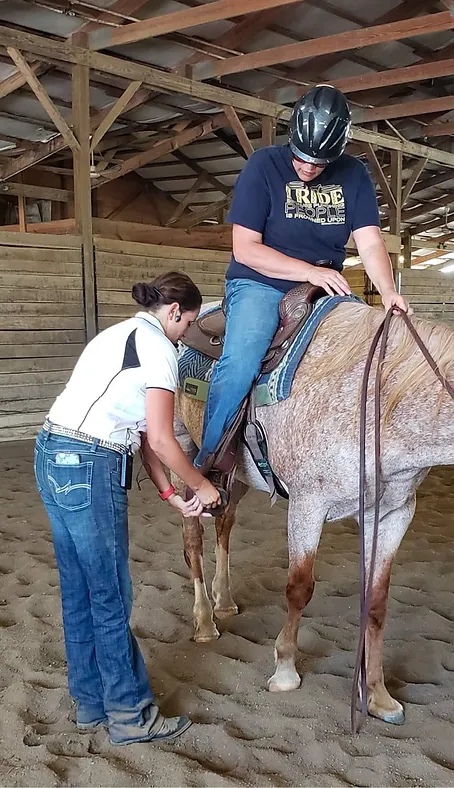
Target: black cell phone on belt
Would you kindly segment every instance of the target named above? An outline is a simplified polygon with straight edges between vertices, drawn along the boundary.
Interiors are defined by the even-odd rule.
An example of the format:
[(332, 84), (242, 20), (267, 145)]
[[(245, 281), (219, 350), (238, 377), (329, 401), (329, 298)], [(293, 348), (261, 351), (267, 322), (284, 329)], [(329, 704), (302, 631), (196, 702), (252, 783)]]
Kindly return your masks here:
[(123, 454), (122, 453), (121, 465), (120, 486), (125, 489), (129, 491), (132, 487), (133, 469), (133, 453), (129, 451)]

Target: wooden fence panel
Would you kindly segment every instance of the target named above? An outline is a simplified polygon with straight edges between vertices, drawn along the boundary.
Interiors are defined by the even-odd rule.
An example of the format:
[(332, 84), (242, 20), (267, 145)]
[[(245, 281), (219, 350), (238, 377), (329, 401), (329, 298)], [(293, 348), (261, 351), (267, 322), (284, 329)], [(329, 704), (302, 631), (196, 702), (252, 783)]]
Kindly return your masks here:
[(398, 272), (397, 281), (400, 292), (407, 298), (416, 316), (425, 319), (439, 321), (454, 327), (454, 274), (446, 274), (436, 271), (431, 271), (427, 269), (419, 270), (404, 269)]
[(38, 236), (34, 234), (0, 232), (0, 441), (28, 439), (36, 435), (51, 405), (66, 383), (85, 343), (85, 326), (82, 281), (81, 239), (77, 236)]
[(166, 271), (174, 269), (187, 273), (200, 289), (205, 302), (222, 299), (224, 292), (224, 276), (231, 256), (224, 252), (144, 244), (96, 238), (95, 250), (98, 308), (98, 325), (101, 330), (135, 314), (139, 308), (132, 298), (131, 291), (132, 285), (139, 281), (149, 281)]

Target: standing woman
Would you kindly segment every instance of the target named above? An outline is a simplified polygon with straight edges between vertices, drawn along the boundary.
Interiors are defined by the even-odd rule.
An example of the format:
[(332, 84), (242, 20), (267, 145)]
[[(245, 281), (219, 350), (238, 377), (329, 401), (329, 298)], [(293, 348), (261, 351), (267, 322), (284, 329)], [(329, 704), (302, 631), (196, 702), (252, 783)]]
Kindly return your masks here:
[[(35, 444), (35, 472), (38, 488), (50, 521), (61, 587), (63, 619), (70, 695), (76, 700), (76, 724), (80, 731), (108, 725), (112, 744), (174, 740), (192, 724), (186, 716), (164, 719), (156, 705), (140, 649), (129, 625), (132, 603), (132, 588), (128, 563), (128, 510), (127, 491), (130, 487), (133, 452), (142, 447), (144, 465), (162, 499), (186, 516), (198, 516), (203, 508), (220, 504), (219, 492), (188, 461), (173, 434), (174, 395), (178, 379), (176, 344), (199, 312), (202, 301), (200, 291), (187, 275), (177, 272), (167, 272), (150, 284), (138, 283), (131, 289), (134, 300), (144, 308), (130, 319), (110, 327), (93, 339), (85, 348), (64, 391), (55, 401)], [(185, 503), (169, 484), (162, 462), (196, 492), (193, 499)]]

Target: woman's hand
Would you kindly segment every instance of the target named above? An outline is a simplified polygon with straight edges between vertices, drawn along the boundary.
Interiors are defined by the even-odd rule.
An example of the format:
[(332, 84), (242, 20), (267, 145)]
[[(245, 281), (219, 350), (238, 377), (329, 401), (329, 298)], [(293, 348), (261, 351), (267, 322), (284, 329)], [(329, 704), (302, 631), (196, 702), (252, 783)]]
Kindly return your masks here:
[(218, 490), (212, 484), (208, 479), (204, 479), (203, 481), (197, 489), (196, 492), (198, 499), (200, 500), (204, 507), (211, 508), (218, 506), (222, 503), (220, 494)]
[[(382, 292), (381, 296), (383, 305), (387, 313), (392, 307), (397, 307), (403, 311), (411, 314), (408, 303), (405, 298), (398, 293), (395, 289), (389, 289)], [(394, 315), (399, 313), (398, 309), (394, 309)]]
[(197, 517), (201, 515), (203, 509), (203, 505), (197, 496), (195, 495), (188, 501), (184, 501), (180, 495), (174, 494), (167, 499), (170, 505), (181, 513), (183, 517), (187, 518), (190, 517)]
[(310, 266), (310, 270), (307, 274), (307, 281), (316, 286), (323, 288), (331, 296), (337, 294), (342, 296), (351, 294), (351, 289), (346, 279), (338, 272), (334, 270), (322, 267)]

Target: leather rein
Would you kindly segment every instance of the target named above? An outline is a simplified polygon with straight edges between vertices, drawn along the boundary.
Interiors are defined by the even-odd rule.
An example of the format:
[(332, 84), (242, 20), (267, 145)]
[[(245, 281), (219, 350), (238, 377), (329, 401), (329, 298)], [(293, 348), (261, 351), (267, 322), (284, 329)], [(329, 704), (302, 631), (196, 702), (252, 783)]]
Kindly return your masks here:
[[(380, 517), (380, 473), (381, 439), (380, 429), (381, 407), (380, 395), (381, 391), (381, 369), (385, 356), (391, 321), (394, 313), (398, 311), (427, 362), (444, 388), (454, 401), (454, 388), (441, 373), (438, 366), (413, 325), (407, 313), (397, 307), (393, 307), (387, 312), (374, 337), (367, 358), (362, 383), (360, 405), (360, 458), (359, 481), (359, 515), (360, 559), (360, 630), (353, 681), (351, 700), (351, 725), (352, 733), (358, 733), (357, 716), (357, 700), (359, 691), (361, 706), (361, 716), (367, 715), (366, 641), (366, 634), (370, 609), (374, 570), (375, 568)], [(366, 482), (366, 442), (367, 398), (371, 369), (379, 342), (380, 346), (375, 381), (374, 404), (374, 520), (368, 582), (366, 586), (365, 516), (366, 510), (365, 502)]]

